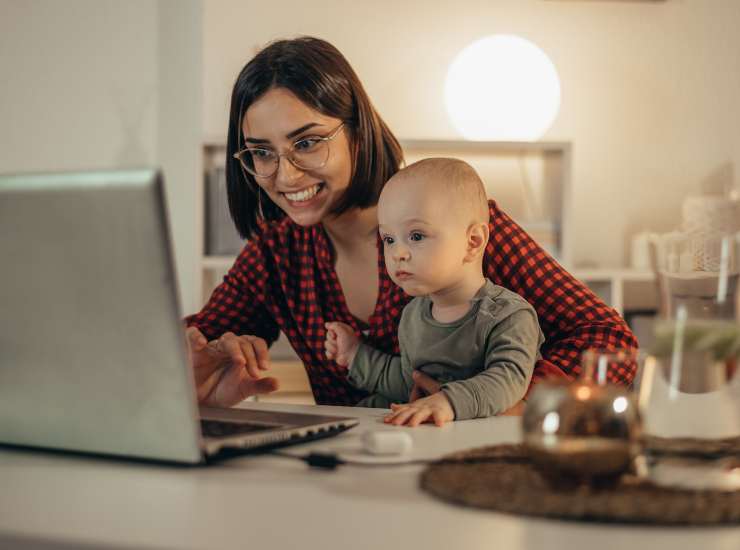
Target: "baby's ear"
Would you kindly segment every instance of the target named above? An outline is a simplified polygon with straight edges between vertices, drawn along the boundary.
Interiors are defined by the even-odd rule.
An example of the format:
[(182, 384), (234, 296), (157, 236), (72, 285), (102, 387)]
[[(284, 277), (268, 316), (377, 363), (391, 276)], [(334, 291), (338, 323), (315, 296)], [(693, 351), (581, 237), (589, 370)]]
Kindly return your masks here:
[(489, 239), (489, 228), (487, 223), (472, 223), (467, 230), (467, 252), (465, 258), (466, 261), (472, 261), (481, 255), (484, 251)]

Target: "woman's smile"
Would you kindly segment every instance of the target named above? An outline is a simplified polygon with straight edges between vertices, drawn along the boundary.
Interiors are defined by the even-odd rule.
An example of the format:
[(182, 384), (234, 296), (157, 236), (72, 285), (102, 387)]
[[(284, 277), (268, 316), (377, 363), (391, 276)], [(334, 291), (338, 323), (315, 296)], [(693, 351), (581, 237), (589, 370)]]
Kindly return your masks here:
[(316, 198), (325, 187), (324, 183), (320, 182), (297, 191), (287, 192), (279, 192), (286, 199), (290, 206), (302, 208), (313, 204), (319, 200)]

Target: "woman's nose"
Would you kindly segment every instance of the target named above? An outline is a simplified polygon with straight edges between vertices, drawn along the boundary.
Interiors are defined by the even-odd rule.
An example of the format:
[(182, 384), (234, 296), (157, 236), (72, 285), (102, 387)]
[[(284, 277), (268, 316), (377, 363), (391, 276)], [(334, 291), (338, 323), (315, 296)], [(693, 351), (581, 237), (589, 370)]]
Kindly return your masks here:
[(279, 187), (292, 185), (296, 181), (303, 175), (303, 171), (298, 168), (285, 156), (280, 156), (278, 162), (278, 168), (276, 174), (276, 182)]

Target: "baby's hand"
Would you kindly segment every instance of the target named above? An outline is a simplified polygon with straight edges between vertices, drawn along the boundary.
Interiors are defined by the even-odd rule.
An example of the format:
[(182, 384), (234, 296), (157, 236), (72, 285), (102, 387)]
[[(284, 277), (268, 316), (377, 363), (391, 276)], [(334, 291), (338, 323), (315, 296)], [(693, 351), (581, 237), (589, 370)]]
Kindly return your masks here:
[(393, 412), (389, 414), (384, 418), (384, 422), (396, 425), (406, 425), (413, 427), (425, 422), (434, 422), (435, 425), (440, 426), (447, 422), (453, 421), (455, 417), (454, 411), (446, 395), (442, 391), (427, 397), (420, 399), (408, 404), (392, 404), (391, 408)]
[(325, 350), (327, 358), (334, 359), (337, 364), (341, 366), (349, 366), (356, 355), (360, 340), (351, 327), (345, 323), (337, 322), (328, 322), (324, 324), (327, 330), (325, 345)]

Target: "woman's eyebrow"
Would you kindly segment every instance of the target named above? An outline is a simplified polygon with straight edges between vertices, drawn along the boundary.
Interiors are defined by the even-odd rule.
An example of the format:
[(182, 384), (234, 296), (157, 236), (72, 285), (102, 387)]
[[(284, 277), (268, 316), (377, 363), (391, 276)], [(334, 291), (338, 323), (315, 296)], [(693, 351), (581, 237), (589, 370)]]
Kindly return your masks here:
[(316, 122), (314, 122), (305, 125), (295, 130), (294, 130), (286, 135), (286, 138), (290, 139), (302, 133), (307, 130), (316, 126), (320, 126), (322, 125)]
[[(307, 130), (316, 126), (320, 126), (322, 125), (316, 122), (312, 122), (298, 128), (288, 133), (286, 136), (287, 139), (290, 139), (306, 131)], [(270, 144), (269, 140), (259, 138), (245, 137), (245, 142), (249, 143), (258, 144)]]

